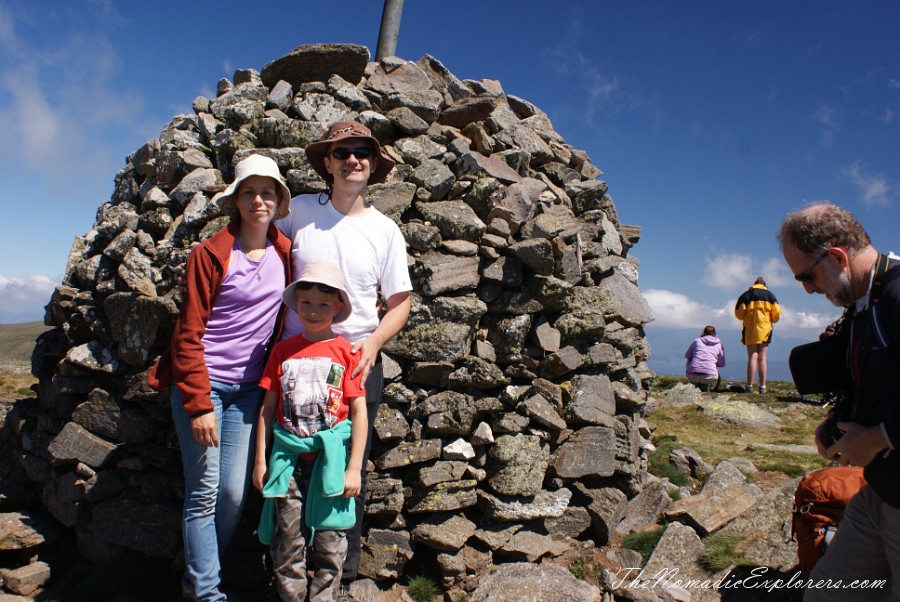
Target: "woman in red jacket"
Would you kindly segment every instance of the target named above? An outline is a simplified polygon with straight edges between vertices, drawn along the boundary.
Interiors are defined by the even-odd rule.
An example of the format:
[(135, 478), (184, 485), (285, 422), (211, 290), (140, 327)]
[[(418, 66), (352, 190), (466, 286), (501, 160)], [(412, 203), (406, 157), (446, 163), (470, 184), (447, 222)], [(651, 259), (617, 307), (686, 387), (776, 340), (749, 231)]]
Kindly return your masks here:
[(184, 296), (169, 349), (154, 366), (148, 382), (161, 391), (174, 381), (171, 395), (173, 418), (181, 447), (185, 479), (183, 529), (186, 570), (182, 582), (185, 595), (199, 602), (224, 601), (226, 596), (220, 591), (220, 556), (234, 532), (247, 495), (253, 461), (251, 450), (263, 392), (258, 385), (270, 346), (279, 336), (284, 313), (281, 294), (290, 279), (290, 242), (272, 222), (288, 215), (291, 195), (275, 162), (267, 157), (252, 154), (235, 165), (235, 181), (216, 199), (222, 211), (233, 216), (227, 227), (192, 250), (187, 260)]

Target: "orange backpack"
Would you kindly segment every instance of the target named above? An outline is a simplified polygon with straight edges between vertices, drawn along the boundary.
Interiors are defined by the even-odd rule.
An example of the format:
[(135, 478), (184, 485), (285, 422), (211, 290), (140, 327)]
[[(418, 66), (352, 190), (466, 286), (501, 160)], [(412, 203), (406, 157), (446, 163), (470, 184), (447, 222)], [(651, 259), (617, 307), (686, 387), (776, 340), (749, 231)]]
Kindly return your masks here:
[(833, 466), (814, 471), (802, 478), (795, 492), (792, 522), (792, 533), (797, 543), (799, 567), (804, 578), (808, 577), (813, 567), (825, 552), (834, 535), (848, 502), (866, 483), (862, 467), (840, 466)]

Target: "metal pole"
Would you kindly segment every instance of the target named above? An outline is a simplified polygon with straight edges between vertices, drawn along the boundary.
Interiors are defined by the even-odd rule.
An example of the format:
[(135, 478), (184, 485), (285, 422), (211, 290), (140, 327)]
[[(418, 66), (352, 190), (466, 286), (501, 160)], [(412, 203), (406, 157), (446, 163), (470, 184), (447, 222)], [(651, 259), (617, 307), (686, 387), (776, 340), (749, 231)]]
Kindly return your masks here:
[(385, 0), (375, 58), (377, 62), (388, 56), (394, 56), (396, 49), (404, 0)]

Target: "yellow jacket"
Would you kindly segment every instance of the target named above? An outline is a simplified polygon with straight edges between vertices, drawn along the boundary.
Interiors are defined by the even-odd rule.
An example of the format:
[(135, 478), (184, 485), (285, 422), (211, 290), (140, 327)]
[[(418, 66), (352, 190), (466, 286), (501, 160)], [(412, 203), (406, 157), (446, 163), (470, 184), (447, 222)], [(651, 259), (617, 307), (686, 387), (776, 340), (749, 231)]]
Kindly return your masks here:
[(772, 325), (781, 318), (781, 309), (774, 295), (762, 284), (754, 284), (751, 288), (742, 294), (738, 299), (733, 313), (743, 324), (742, 337), (741, 342), (746, 345), (752, 345), (771, 342), (772, 333)]

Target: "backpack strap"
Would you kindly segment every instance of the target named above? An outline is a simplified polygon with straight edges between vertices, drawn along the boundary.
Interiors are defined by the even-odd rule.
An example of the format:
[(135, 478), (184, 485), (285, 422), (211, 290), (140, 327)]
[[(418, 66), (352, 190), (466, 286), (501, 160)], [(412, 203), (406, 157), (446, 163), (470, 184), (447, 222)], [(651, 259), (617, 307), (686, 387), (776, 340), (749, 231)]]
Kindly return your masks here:
[(880, 290), (889, 281), (900, 276), (900, 263), (880, 253), (876, 264), (873, 282), (873, 290), (870, 297), (872, 301), (868, 311), (868, 334), (892, 359), (896, 363), (900, 366), (900, 347), (895, 343), (896, 339), (892, 336), (884, 319), (884, 311), (880, 304)]

